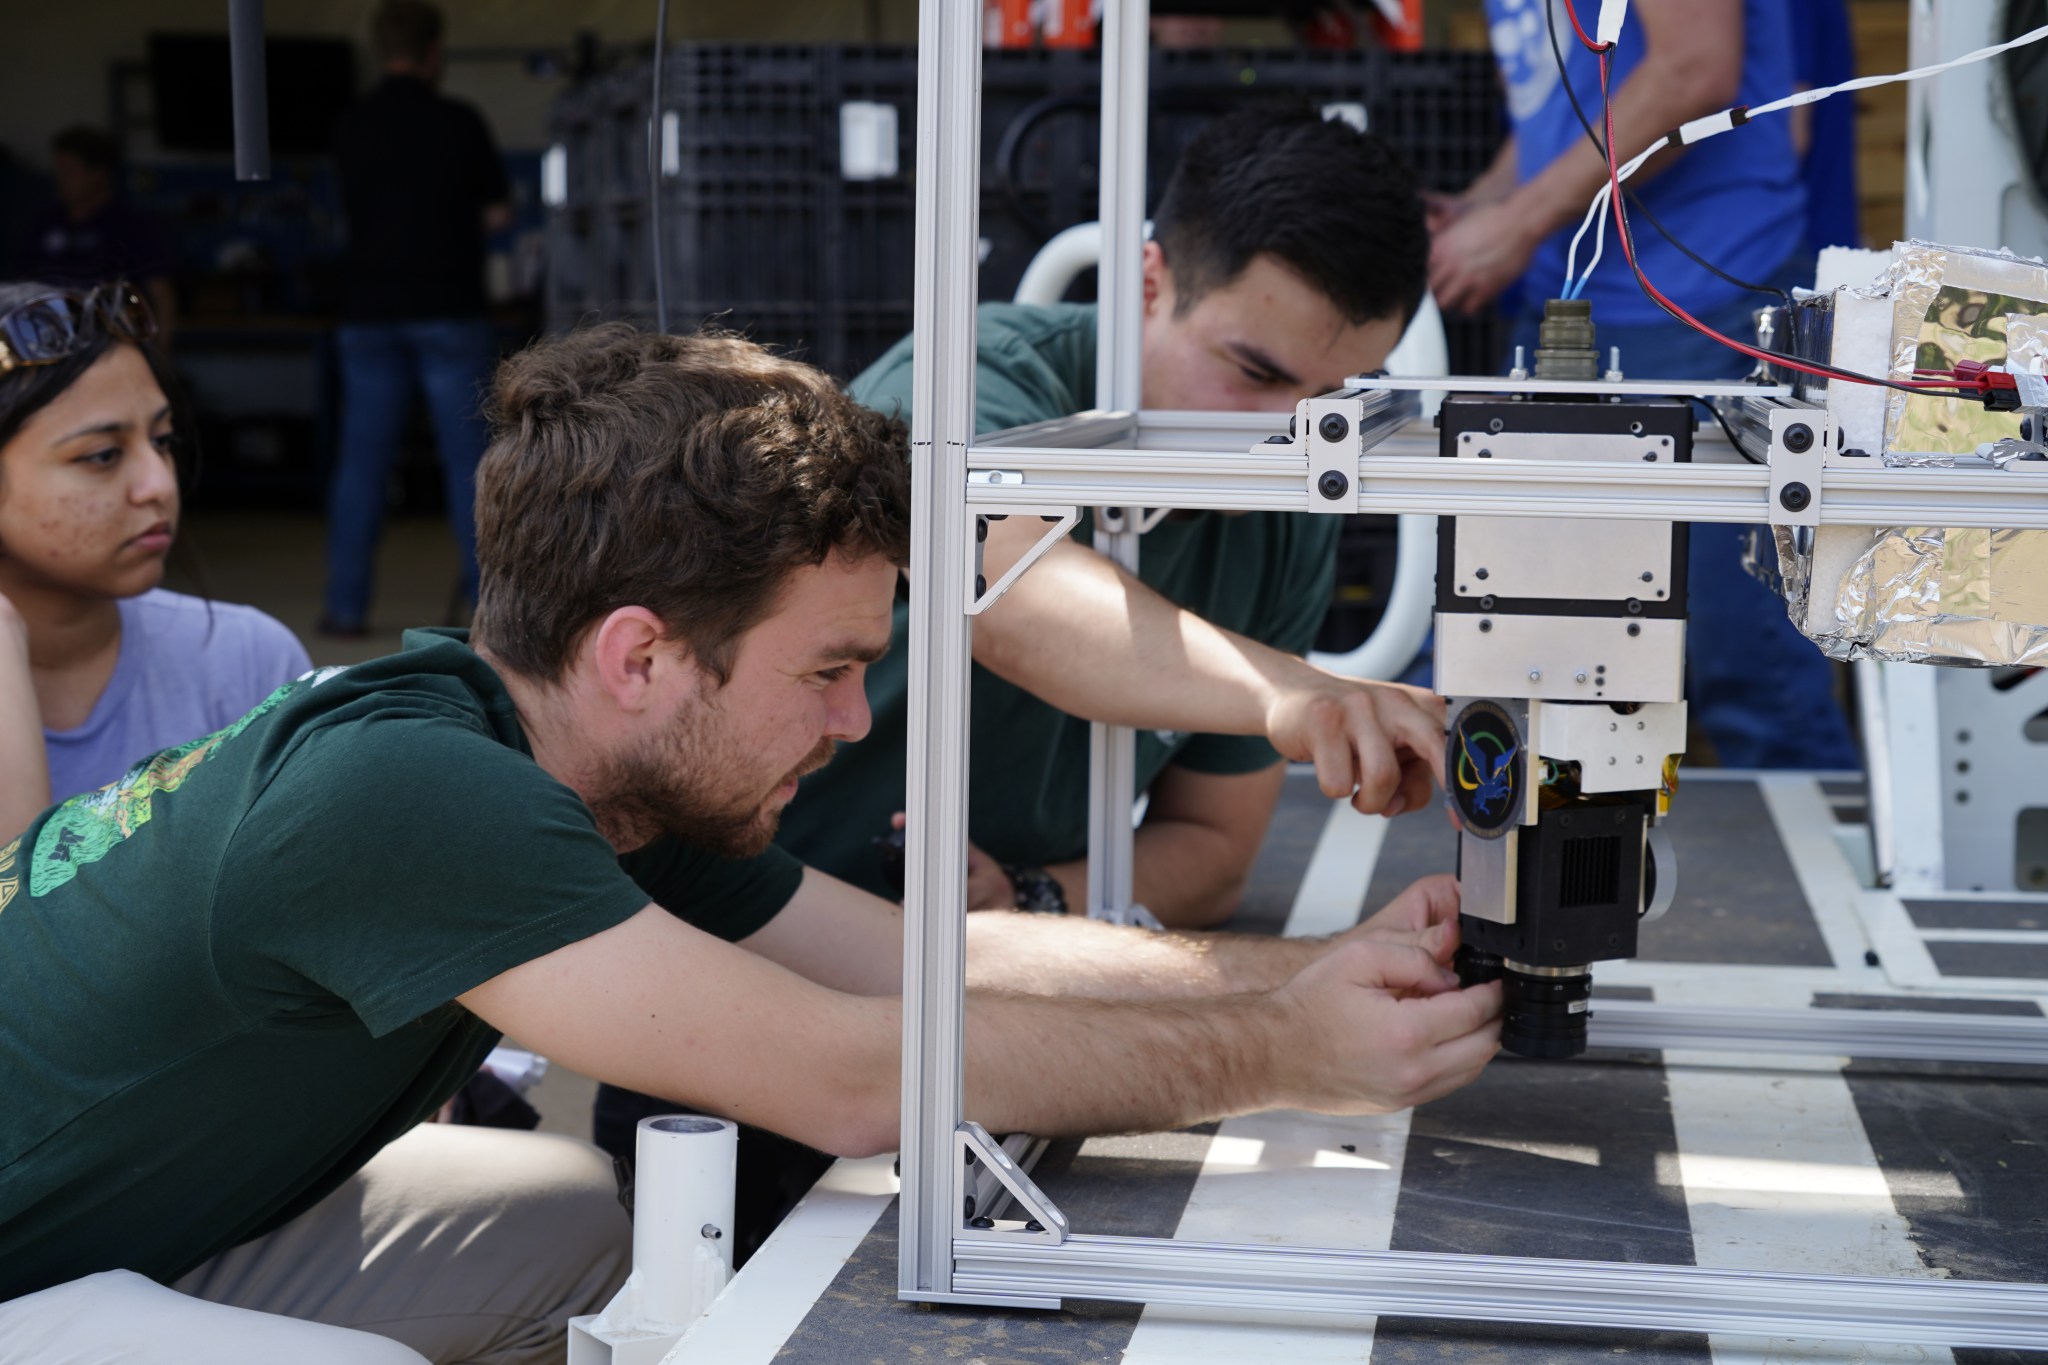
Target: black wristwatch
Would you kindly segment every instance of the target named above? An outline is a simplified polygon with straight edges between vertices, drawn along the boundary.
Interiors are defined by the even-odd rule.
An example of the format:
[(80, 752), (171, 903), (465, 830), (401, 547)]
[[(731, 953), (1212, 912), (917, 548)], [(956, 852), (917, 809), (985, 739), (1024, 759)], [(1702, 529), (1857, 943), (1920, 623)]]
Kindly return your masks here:
[(1012, 884), (1017, 909), (1034, 913), (1067, 914), (1069, 909), (1062, 884), (1041, 866), (1003, 865), (1003, 870)]

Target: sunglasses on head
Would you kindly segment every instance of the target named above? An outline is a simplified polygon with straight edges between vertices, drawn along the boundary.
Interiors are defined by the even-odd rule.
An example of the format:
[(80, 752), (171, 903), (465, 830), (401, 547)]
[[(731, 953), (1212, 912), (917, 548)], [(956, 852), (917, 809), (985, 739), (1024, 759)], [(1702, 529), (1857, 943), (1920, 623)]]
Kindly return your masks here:
[(152, 339), (159, 333), (156, 321), (144, 297), (127, 283), (113, 283), (82, 292), (54, 290), (0, 314), (0, 375), (21, 367), (59, 362), (104, 335), (141, 343)]

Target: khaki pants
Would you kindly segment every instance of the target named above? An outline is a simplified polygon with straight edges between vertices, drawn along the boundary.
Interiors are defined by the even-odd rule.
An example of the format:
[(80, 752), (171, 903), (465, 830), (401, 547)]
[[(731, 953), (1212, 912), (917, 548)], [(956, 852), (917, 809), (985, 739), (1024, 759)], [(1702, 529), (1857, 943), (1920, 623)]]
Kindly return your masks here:
[(108, 1271), (0, 1304), (0, 1365), (158, 1365), (418, 1365), (421, 1360), (517, 1365), (562, 1359), (568, 1318), (601, 1310), (630, 1268), (631, 1233), (606, 1159), (586, 1144), (556, 1135), (424, 1124), (392, 1144), (327, 1199), (277, 1231), (220, 1255), (166, 1288), (129, 1271)]

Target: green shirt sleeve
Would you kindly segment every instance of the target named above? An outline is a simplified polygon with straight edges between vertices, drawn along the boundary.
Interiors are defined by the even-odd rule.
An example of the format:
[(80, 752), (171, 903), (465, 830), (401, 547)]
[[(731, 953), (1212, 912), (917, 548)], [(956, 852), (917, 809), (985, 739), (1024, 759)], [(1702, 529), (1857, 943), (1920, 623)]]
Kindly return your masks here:
[(217, 887), (212, 927), (215, 961), (253, 1014), (296, 1013), (314, 1018), (341, 1003), (381, 1038), (511, 968), (611, 927), (644, 908), (650, 896), (625, 873), (583, 802), (526, 756), (485, 732), (476, 716), (426, 696), (345, 723), (328, 724), (301, 736), (301, 748), (254, 801), (227, 846)]
[(773, 919), (794, 896), (803, 876), (804, 864), (777, 846), (752, 859), (721, 858), (690, 847), (674, 839), (665, 839), (619, 859), (620, 864), (650, 899), (700, 930), (734, 943), (744, 939)]

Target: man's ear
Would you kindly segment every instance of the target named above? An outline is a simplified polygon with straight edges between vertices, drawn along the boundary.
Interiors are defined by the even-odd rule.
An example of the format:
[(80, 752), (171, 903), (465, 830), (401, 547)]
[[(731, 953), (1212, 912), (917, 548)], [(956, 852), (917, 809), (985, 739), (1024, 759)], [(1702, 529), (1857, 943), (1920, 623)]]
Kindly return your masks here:
[(590, 632), (585, 649), (596, 683), (621, 711), (635, 713), (648, 709), (659, 696), (665, 705), (679, 689), (693, 690), (702, 685), (702, 671), (688, 648), (670, 637), (659, 617), (642, 606), (617, 607)]
[(1156, 241), (1147, 240), (1142, 247), (1142, 275), (1143, 309), (1145, 317), (1156, 316), (1162, 311), (1171, 309), (1175, 297), (1171, 271), (1165, 259), (1162, 249)]

